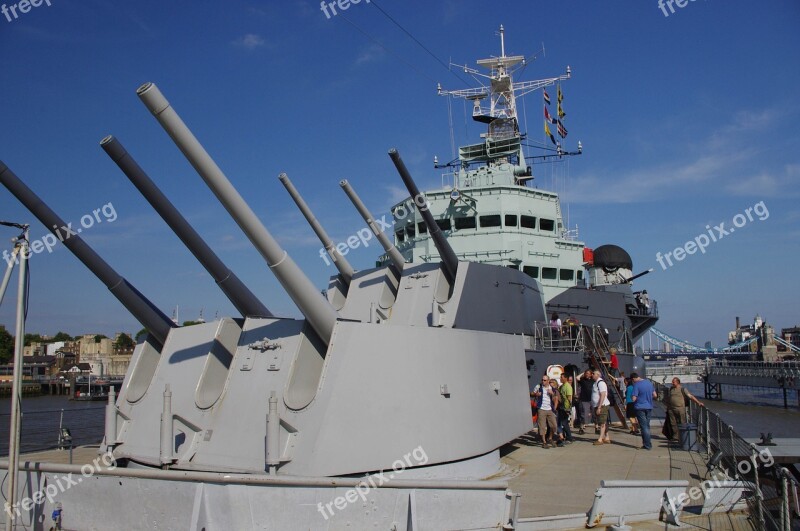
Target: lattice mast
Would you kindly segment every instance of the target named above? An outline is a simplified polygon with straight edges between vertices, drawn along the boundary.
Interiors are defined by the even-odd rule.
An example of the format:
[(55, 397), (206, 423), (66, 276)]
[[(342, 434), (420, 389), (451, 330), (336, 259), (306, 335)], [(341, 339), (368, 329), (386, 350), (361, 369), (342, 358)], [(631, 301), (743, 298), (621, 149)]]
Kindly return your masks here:
[[(518, 69), (527, 65), (527, 58), (521, 55), (505, 56), (504, 29), (501, 24), (499, 32), (501, 43), (501, 56), (478, 60), (477, 64), (487, 70), (488, 74), (465, 65), (453, 65), (463, 68), (464, 72), (476, 77), (487, 79), (490, 84), (474, 88), (455, 90), (444, 90), (439, 83), (437, 87), (439, 95), (468, 99), (473, 101), (473, 119), (485, 123), (489, 123), (498, 118), (512, 119), (518, 127), (519, 122), (516, 105), (516, 99), (529, 93), (571, 78), (570, 66), (566, 67), (566, 73), (561, 76), (537, 80), (514, 82), (513, 75)], [(489, 108), (482, 107), (482, 101), (489, 98)]]

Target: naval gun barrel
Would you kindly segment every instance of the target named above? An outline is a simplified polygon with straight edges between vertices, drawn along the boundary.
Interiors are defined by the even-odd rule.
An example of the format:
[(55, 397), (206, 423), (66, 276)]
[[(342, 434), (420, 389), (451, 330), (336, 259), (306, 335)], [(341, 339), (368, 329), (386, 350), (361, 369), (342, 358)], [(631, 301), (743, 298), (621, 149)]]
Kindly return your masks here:
[(416, 184), (408, 171), (397, 150), (393, 148), (389, 151), (389, 155), (396, 167), (405, 185), (424, 221), (427, 227), (429, 235), (433, 240), (436, 247), (440, 255), (446, 273), (451, 281), (455, 281), (458, 265), (458, 259), (455, 253), (443, 234), (439, 226), (435, 221), (430, 211), (427, 207), (427, 202), (424, 195), (420, 192)]
[(279, 179), (285, 187), (292, 198), (323, 245), (343, 279), (345, 286), (349, 286), (355, 271), (346, 259), (336, 248), (332, 240), (316, 218), (291, 181), (286, 173), (280, 173)]
[(242, 282), (219, 258), (150, 178), (116, 138), (110, 135), (100, 142), (101, 147), (112, 160), (122, 171), (209, 273), (237, 310), (245, 317), (272, 317), (271, 313)]
[(335, 310), (276, 241), (242, 197), (171, 106), (155, 84), (147, 82), (137, 90), (137, 95), (158, 121), (266, 261), (271, 270), (308, 321), (311, 327), (325, 343), (329, 344), (338, 315)]
[(629, 283), (636, 279), (648, 274), (654, 270), (655, 269), (651, 268), (647, 270), (637, 274), (628, 279), (622, 279), (625, 281), (622, 283)]
[(120, 275), (71, 229), (71, 224), (66, 223), (52, 210), (0, 160), (0, 182), (26, 207), (38, 218), (41, 223), (73, 253), (80, 261), (106, 285), (111, 292), (160, 344), (159, 348), (164, 344), (171, 328), (176, 326), (168, 317), (159, 310), (143, 295), (124, 278)]
[(405, 261), (404, 257), (390, 241), (381, 228), (376, 225), (375, 219), (348, 182), (347, 180), (342, 180), (339, 184), (369, 227), (373, 232), (387, 254), (395, 268), (402, 274), (402, 272)]

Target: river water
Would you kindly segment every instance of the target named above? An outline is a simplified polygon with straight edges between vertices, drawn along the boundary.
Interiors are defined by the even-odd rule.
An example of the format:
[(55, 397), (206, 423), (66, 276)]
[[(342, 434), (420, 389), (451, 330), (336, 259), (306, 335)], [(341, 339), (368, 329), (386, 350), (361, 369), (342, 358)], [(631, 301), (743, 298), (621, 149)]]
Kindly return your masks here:
[[(789, 409), (782, 409), (783, 397), (780, 391), (759, 388), (723, 387), (723, 400), (710, 400), (703, 398), (703, 384), (689, 383), (687, 388), (745, 438), (759, 437), (761, 432), (771, 432), (775, 438), (800, 437), (800, 410), (795, 392), (789, 394)], [(21, 441), (22, 453), (57, 447), (59, 426), (62, 425), (70, 430), (74, 445), (97, 444), (101, 441), (104, 431), (104, 402), (78, 402), (69, 400), (66, 396), (49, 396), (29, 397), (25, 396), (22, 402), (23, 415)], [(8, 455), (8, 449), (11, 399), (3, 397), (0, 401), (0, 455)]]
[(800, 411), (796, 391), (788, 391), (788, 409), (783, 409), (783, 395), (781, 390), (735, 386), (723, 386), (722, 400), (704, 399), (703, 383), (690, 383), (685, 386), (713, 412), (718, 414), (724, 421), (733, 426), (735, 431), (744, 438), (759, 438), (761, 433), (771, 432), (775, 438), (800, 438)]
[[(59, 425), (70, 429), (74, 446), (100, 443), (104, 433), (104, 402), (85, 402), (69, 400), (67, 396), (47, 395), (43, 396), (25, 396), (22, 400), (22, 418), (20, 444), (21, 453), (30, 452), (58, 447)], [(0, 455), (8, 455), (11, 398), (2, 398), (0, 402)]]

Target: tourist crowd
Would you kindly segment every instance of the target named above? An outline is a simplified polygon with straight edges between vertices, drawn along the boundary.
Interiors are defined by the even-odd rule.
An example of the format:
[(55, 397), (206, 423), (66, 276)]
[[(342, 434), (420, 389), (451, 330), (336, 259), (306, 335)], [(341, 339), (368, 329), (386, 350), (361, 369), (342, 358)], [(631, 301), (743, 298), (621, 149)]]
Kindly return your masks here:
[[(540, 440), (543, 448), (562, 447), (575, 441), (572, 430), (577, 429), (577, 434), (582, 435), (593, 428), (597, 438), (592, 444), (599, 446), (612, 443), (610, 432), (611, 418), (610, 412), (617, 404), (627, 420), (630, 433), (642, 436), (642, 450), (652, 449), (651, 419), (655, 401), (658, 395), (652, 382), (633, 372), (627, 377), (618, 371), (618, 363), (614, 363), (617, 353), (612, 351), (608, 371), (610, 383), (605, 380), (601, 371), (587, 369), (584, 373), (575, 375), (564, 372), (557, 378), (552, 378), (545, 374), (530, 394), (532, 409)], [(666, 390), (663, 403), (668, 416), (661, 433), (670, 441), (677, 443), (681, 425), (687, 423), (686, 408), (690, 400), (702, 405), (681, 383), (678, 378), (673, 378), (671, 387)]]

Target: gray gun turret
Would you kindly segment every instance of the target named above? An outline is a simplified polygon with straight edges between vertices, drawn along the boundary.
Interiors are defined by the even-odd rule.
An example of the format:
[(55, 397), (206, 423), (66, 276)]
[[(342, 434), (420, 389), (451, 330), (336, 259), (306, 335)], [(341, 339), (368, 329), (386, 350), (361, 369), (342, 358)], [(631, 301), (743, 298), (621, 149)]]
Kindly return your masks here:
[(303, 314), (312, 328), (325, 343), (329, 344), (338, 316), (337, 312), (316, 288), (272, 236), (214, 161), (191, 132), (156, 86), (151, 83), (146, 83), (137, 90), (140, 99), (155, 117), (267, 262), (271, 270)]
[(272, 317), (271, 313), (242, 282), (220, 259), (136, 162), (117, 139), (110, 135), (102, 140), (100, 144), (104, 151), (129, 179), (209, 273), (237, 310), (245, 317)]
[(375, 224), (375, 219), (356, 193), (350, 185), (347, 180), (341, 180), (340, 185), (359, 213), (373, 232), (390, 259), (392, 263), (399, 273), (402, 273), (405, 260), (401, 253), (397, 249), (389, 240), (383, 231)]
[(0, 160), (0, 182), (25, 206), (32, 212), (47, 229), (51, 232), (93, 273), (106, 285), (111, 292), (123, 305), (144, 327), (159, 344), (156, 348), (160, 350), (166, 340), (171, 328), (176, 326), (168, 317), (159, 310), (143, 295), (109, 265), (73, 231), (70, 224), (66, 223), (52, 210)]
[(412, 199), (421, 215), (431, 237), (440, 255), (445, 271), (451, 282), (455, 280), (456, 274), (458, 267), (458, 258), (450, 245), (447, 241), (438, 225), (426, 205), (425, 197), (419, 190), (396, 149), (390, 149), (389, 155), (396, 167)]
[(349, 286), (355, 270), (341, 253), (336, 248), (333, 242), (296, 189), (287, 175), (283, 173), (279, 175), (279, 179), (285, 187), (289, 193), (323, 245), (340, 274), (344, 283), (346, 290)]

